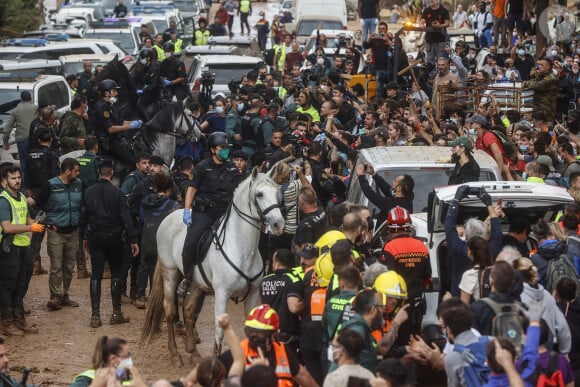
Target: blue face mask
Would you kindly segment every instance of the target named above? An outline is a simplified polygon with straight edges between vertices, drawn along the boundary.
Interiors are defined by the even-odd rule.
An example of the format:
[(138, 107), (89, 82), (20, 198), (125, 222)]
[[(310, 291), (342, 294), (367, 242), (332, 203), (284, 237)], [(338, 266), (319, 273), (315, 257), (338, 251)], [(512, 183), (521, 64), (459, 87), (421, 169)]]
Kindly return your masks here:
[(559, 163), (563, 163), (565, 162), (563, 158), (564, 157), (558, 156), (558, 158), (557, 158)]
[(243, 106), (245, 105), (241, 103), (237, 105), (237, 108), (238, 112), (242, 112), (243, 111), (245, 106)]
[(527, 145), (520, 145), (519, 148), (520, 151), (523, 152), (527, 152), (529, 146)]
[(476, 130), (474, 128), (470, 128), (469, 130), (469, 134), (473, 136), (476, 135)]
[(217, 106), (215, 109), (215, 110), (217, 114), (221, 114), (224, 113), (224, 107), (222, 106)]
[(524, 172), (522, 174), (522, 180), (525, 181), (527, 180), (527, 174), (528, 173)]
[(224, 148), (220, 149), (217, 155), (220, 160), (224, 161), (228, 160), (230, 152), (230, 148)]

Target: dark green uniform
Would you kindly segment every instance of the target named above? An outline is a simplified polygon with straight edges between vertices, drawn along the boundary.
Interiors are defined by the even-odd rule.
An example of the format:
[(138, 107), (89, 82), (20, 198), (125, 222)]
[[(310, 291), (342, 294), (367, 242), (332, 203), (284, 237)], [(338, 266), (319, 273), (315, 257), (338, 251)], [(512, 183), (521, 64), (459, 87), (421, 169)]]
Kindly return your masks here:
[(523, 87), (534, 90), (533, 107), (535, 112), (541, 111), (545, 113), (548, 121), (553, 121), (555, 117), (557, 106), (559, 83), (558, 79), (553, 74), (551, 70), (548, 72), (538, 73), (528, 81), (523, 82)]
[(342, 290), (339, 295), (337, 295), (328, 300), (325, 306), (322, 323), (327, 333), (330, 342), (333, 338), (338, 330), (340, 325), (345, 321), (348, 321), (355, 314), (352, 310), (352, 303), (356, 294), (355, 291), (349, 290)]

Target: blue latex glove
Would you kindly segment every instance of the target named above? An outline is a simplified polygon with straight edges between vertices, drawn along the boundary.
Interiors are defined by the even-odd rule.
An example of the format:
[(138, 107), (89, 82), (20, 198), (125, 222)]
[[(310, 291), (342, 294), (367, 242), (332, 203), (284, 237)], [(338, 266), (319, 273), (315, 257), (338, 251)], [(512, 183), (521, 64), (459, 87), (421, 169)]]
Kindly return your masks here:
[(171, 81), (166, 79), (164, 79), (163, 82), (163, 86), (169, 86), (171, 85)]
[(183, 218), (183, 223), (187, 226), (191, 226), (192, 222), (191, 213), (191, 209), (184, 209)]
[(142, 121), (140, 120), (133, 120), (135, 121), (131, 121), (130, 126), (131, 129), (137, 129), (141, 127), (142, 125)]
[(143, 94), (143, 90), (142, 89), (138, 89), (137, 91), (136, 89), (136, 94), (138, 95), (142, 95)]

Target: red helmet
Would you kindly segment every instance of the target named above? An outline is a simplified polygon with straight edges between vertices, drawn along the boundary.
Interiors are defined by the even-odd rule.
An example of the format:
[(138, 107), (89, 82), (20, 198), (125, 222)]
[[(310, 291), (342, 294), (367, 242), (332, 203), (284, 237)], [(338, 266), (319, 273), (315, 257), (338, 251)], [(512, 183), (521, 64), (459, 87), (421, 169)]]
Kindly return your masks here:
[(252, 309), (245, 322), (246, 327), (255, 329), (262, 330), (278, 331), (279, 327), (279, 317), (277, 313), (273, 308), (266, 304), (263, 304)]
[(394, 229), (405, 228), (410, 229), (412, 223), (410, 215), (407, 209), (403, 208), (398, 205), (389, 211), (387, 219), (387, 224), (389, 228)]

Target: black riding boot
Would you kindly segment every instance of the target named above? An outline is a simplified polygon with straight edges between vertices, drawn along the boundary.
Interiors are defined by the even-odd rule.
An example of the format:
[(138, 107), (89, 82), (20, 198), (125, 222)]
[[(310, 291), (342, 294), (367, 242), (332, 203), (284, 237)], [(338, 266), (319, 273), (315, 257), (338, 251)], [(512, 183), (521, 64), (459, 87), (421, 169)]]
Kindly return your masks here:
[(122, 293), (123, 293), (121, 280), (117, 278), (113, 278), (111, 281), (111, 290), (113, 309), (113, 314), (110, 320), (111, 325), (127, 323), (131, 320), (129, 318), (125, 318), (121, 310), (121, 303)]
[(100, 327), (102, 324), (100, 317), (100, 308), (101, 290), (101, 286), (100, 281), (96, 280), (90, 280), (90, 293), (92, 312), (91, 323), (91, 327), (94, 328)]

